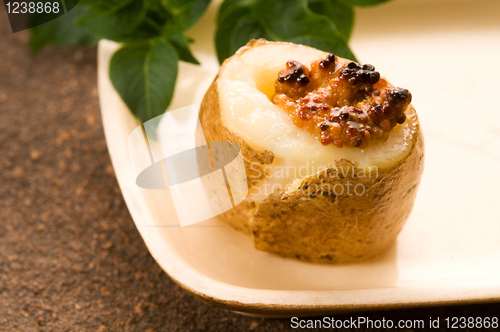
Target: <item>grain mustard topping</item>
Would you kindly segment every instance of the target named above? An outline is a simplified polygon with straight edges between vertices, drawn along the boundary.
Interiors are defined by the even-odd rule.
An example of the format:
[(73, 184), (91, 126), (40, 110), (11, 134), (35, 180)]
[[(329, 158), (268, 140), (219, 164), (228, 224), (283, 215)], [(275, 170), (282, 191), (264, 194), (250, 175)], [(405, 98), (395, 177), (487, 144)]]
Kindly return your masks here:
[(338, 147), (349, 146), (363, 148), (368, 146), (370, 140), (387, 140), (390, 132), (397, 124), (403, 124), (406, 119), (405, 110), (410, 103), (412, 96), (408, 90), (392, 86), (375, 71), (375, 67), (368, 64), (362, 65), (352, 62), (342, 64), (338, 62), (335, 55), (331, 54), (327, 58), (313, 62), (310, 69), (297, 61), (291, 60), (286, 63), (286, 68), (279, 72), (275, 85), (275, 92), (272, 101), (286, 112), (291, 120), (299, 127), (304, 128), (311, 133), (324, 145), (333, 144)]

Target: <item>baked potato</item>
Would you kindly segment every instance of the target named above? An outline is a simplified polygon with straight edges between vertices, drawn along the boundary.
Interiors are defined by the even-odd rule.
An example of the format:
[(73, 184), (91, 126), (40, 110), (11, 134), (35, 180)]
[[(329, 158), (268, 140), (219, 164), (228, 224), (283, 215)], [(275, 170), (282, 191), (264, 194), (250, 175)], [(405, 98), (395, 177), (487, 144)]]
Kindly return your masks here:
[(411, 94), (406, 90), (392, 86), (375, 71), (372, 65), (360, 65), (310, 47), (282, 42), (271, 42), (260, 39), (251, 41), (223, 63), (217, 76), (208, 90), (201, 105), (199, 116), (206, 142), (230, 142), (239, 145), (245, 163), (246, 181), (249, 193), (243, 202), (220, 216), (229, 225), (252, 236), (257, 249), (310, 262), (335, 263), (369, 259), (385, 251), (394, 243), (412, 209), (423, 170), (424, 146), (422, 134), (415, 109), (411, 105)]

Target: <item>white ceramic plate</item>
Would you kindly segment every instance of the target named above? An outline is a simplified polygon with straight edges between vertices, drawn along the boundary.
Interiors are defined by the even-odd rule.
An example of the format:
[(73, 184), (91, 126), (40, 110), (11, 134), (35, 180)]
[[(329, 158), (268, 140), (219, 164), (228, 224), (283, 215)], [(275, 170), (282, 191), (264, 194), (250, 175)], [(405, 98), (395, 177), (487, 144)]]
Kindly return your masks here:
[[(128, 136), (138, 125), (111, 85), (107, 75), (110, 56), (118, 45), (103, 40), (99, 46), (99, 95), (106, 139), (114, 168), (124, 197), (134, 221), (151, 253), (161, 267), (185, 289), (205, 299), (233, 310), (250, 314), (273, 316), (308, 315), (360, 310), (500, 300), (500, 218), (497, 211), (500, 183), (500, 112), (496, 100), (500, 91), (500, 67), (498, 63), (500, 51), (500, 2), (495, 0), (417, 1), (398, 0), (377, 7), (358, 10), (351, 45), (362, 62), (372, 63), (395, 84), (408, 88), (413, 94), (413, 104), (419, 113), (426, 140), (426, 160), (424, 176), (413, 213), (394, 247), (378, 259), (366, 263), (339, 265), (316, 265), (283, 258), (254, 249), (250, 238), (224, 225), (215, 219), (180, 229), (169, 190), (145, 190), (137, 187), (131, 171), (127, 145)], [(213, 46), (216, 5), (214, 4), (190, 34), (195, 40), (194, 51), (203, 66), (196, 66), (182, 63), (171, 110), (192, 104), (199, 105), (218, 68)]]

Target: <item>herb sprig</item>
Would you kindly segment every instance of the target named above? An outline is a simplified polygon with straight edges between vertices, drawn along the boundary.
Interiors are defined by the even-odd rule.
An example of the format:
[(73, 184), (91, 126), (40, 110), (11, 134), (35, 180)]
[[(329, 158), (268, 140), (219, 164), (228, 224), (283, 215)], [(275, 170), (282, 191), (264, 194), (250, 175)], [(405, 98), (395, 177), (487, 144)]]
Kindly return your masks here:
[[(164, 113), (173, 97), (178, 68), (178, 61), (199, 64), (188, 46), (193, 41), (184, 33), (198, 21), (208, 7), (210, 0), (80, 0), (79, 4), (66, 14), (54, 20), (31, 29), (30, 48), (35, 52), (47, 45), (66, 47), (96, 43), (99, 39), (108, 39), (122, 43), (122, 47), (111, 58), (109, 75), (111, 82), (125, 103), (137, 119), (144, 122)], [(347, 44), (353, 28), (355, 6), (372, 6), (389, 0), (224, 0), (219, 9), (215, 42), (220, 64), (250, 40), (256, 38), (305, 44), (353, 60), (357, 59)]]

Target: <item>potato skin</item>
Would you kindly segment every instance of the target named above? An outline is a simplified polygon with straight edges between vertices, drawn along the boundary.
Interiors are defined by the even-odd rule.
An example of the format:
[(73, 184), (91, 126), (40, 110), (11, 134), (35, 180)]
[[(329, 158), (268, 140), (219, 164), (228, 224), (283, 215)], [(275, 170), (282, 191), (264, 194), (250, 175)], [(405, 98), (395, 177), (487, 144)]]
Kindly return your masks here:
[[(254, 202), (250, 196), (234, 208), (219, 216), (223, 220), (236, 229), (252, 235), (256, 248), (283, 256), (318, 263), (335, 263), (365, 260), (378, 255), (390, 247), (403, 227), (412, 209), (423, 170), (424, 154), (424, 145), (422, 133), (416, 118), (416, 129), (411, 150), (406, 157), (389, 168), (377, 168), (377, 176), (373, 176), (360, 178), (356, 176), (361, 170), (350, 161), (343, 159), (338, 159), (324, 170), (302, 180), (297, 191), (290, 193), (276, 191), (259, 204)], [(251, 147), (240, 137), (229, 130), (222, 121), (219, 99), (217, 76), (205, 95), (200, 110), (200, 121), (207, 142), (231, 142), (239, 145), (245, 164), (247, 178), (257, 181), (264, 177), (264, 167), (272, 163), (274, 157), (271, 151), (257, 151)], [(365, 189), (364, 195), (337, 195), (320, 190), (311, 191), (311, 188), (340, 185), (345, 187), (349, 183), (363, 185)], [(254, 46), (267, 41), (258, 40), (251, 42), (239, 51), (236, 56)], [(348, 168), (349, 172), (337, 176), (332, 176), (335, 170), (344, 170)], [(224, 63), (219, 71), (224, 70)]]
[[(300, 190), (294, 193), (275, 192), (261, 202), (251, 224), (256, 248), (285, 256), (318, 263), (335, 263), (365, 260), (379, 255), (390, 247), (403, 227), (412, 209), (423, 170), (424, 154), (422, 134), (419, 132), (416, 143), (407, 157), (396, 165), (386, 169), (378, 169), (378, 177), (374, 170), (371, 177), (360, 178), (355, 175), (364, 172), (345, 159), (340, 159), (324, 170), (304, 179), (299, 186)], [(336, 185), (346, 188), (349, 181), (353, 185), (361, 185), (366, 189), (363, 195), (334, 195), (332, 190), (314, 190), (321, 187), (332, 188)], [(338, 176), (328, 176), (329, 171), (347, 169), (345, 178), (340, 171)]]
[[(272, 163), (274, 156), (270, 151), (257, 151), (252, 148), (240, 137), (231, 132), (224, 124), (222, 120), (220, 111), (217, 76), (205, 95), (200, 108), (199, 118), (206, 141), (210, 144), (210, 142), (229, 142), (237, 144), (240, 147), (244, 162), (247, 179), (253, 179), (257, 181), (261, 179), (265, 176), (264, 167)], [(256, 205), (252, 200), (248, 198), (232, 209), (218, 216), (236, 229), (251, 235), (249, 223), (256, 209)], [(249, 188), (252, 184), (248, 182)]]

